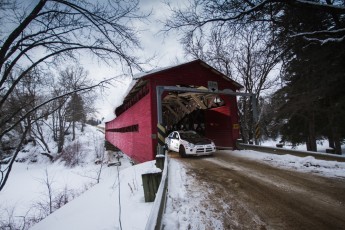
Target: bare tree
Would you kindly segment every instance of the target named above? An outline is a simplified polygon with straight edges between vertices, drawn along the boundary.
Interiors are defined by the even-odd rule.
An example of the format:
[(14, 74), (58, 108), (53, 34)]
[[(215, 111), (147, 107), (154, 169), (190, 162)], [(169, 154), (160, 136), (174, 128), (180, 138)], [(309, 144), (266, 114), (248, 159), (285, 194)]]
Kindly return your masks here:
[[(63, 149), (65, 141), (65, 135), (67, 132), (71, 124), (70, 122), (67, 122), (66, 117), (67, 106), (68, 96), (66, 96), (54, 101), (53, 105), (56, 109), (52, 114), (52, 129), (55, 142), (56, 140), (57, 146), (57, 153), (61, 153)], [(54, 93), (56, 95), (60, 94), (64, 90), (62, 86), (61, 86), (55, 90)]]
[[(34, 69), (41, 71), (67, 59), (77, 59), (77, 51), (86, 50), (106, 61), (117, 60), (125, 64), (125, 67), (139, 67), (136, 58), (132, 56), (132, 49), (139, 47), (139, 42), (135, 35), (135, 31), (129, 26), (132, 20), (141, 17), (135, 13), (137, 9), (138, 2), (129, 3), (125, 4), (121, 1), (117, 1), (104, 5), (97, 3), (94, 4), (83, 1), (72, 2), (60, 0), (40, 0), (35, 7), (27, 6), (32, 11), (25, 11), (14, 2), (11, 8), (4, 12), (8, 17), (1, 19), (5, 22), (8, 22), (9, 26), (14, 26), (14, 29), (7, 34), (6, 33), (1, 36), (0, 62), (0, 71), (1, 75), (0, 84), (0, 111), (8, 101), (10, 96), (19, 83), (29, 76), (28, 73)], [(4, 134), (2, 130), (1, 136)]]
[(227, 1), (211, 0), (200, 1), (198, 0), (191, 0), (189, 5), (184, 8), (170, 8), (173, 12), (173, 17), (165, 22), (165, 28), (166, 32), (173, 29), (183, 30), (185, 37), (192, 37), (194, 33), (205, 26), (220, 27), (226, 27), (235, 29), (245, 24), (256, 22), (262, 22), (270, 24), (280, 22), (281, 18), (286, 8), (312, 9), (327, 15), (328, 20), (324, 21), (325, 25), (318, 30), (291, 31), (292, 36), (301, 37), (311, 42), (325, 43), (330, 42), (341, 42), (345, 40), (345, 26), (344, 22), (345, 8), (345, 2), (341, 0), (314, 1), (308, 0), (266, 0), (254, 1), (250, 0), (246, 1), (238, 0)]
[[(187, 55), (202, 59), (213, 65), (217, 69), (223, 72), (229, 77), (243, 85), (246, 93), (251, 93), (256, 95), (256, 104), (259, 105), (259, 99), (262, 94), (270, 90), (272, 91), (276, 85), (277, 74), (272, 73), (274, 69), (280, 60), (280, 54), (274, 45), (269, 29), (260, 23), (252, 24), (238, 28), (234, 31), (226, 27), (218, 28), (210, 28), (209, 32), (203, 31), (198, 35), (194, 34), (193, 39), (183, 40)], [(254, 137), (254, 128), (255, 126), (252, 114), (252, 101), (246, 97), (241, 97), (238, 103), (239, 105), (241, 124), (241, 130), (242, 138), (246, 143)]]
[(44, 152), (41, 152), (42, 155), (47, 156), (52, 162), (54, 159), (54, 157), (52, 156), (50, 148), (48, 144), (47, 143), (47, 138), (49, 138), (49, 135), (48, 137), (45, 135), (43, 130), (42, 127), (44, 124), (44, 122), (42, 121), (36, 121), (32, 130), (32, 133)]
[[(266, 31), (259, 30), (256, 28), (251, 27), (247, 28), (243, 28), (244, 32), (239, 33), (239, 38), (236, 46), (237, 50), (234, 59), (235, 64), (234, 64), (236, 76), (235, 79), (241, 83), (245, 87), (245, 92), (255, 94), (256, 98), (255, 102), (257, 107), (260, 108), (259, 99), (264, 93), (268, 94), (275, 90), (277, 83), (278, 73), (273, 73), (274, 69), (280, 60), (280, 53), (272, 43)], [(246, 142), (254, 138), (255, 128), (260, 122), (260, 109), (258, 114), (259, 120), (254, 122), (252, 115), (251, 115), (253, 111), (251, 99), (243, 96), (239, 101), (240, 116), (241, 122), (241, 131), (242, 139)]]
[[(84, 70), (84, 68), (80, 66), (71, 66), (60, 72), (60, 84), (64, 86), (65, 89), (70, 90), (75, 90), (86, 86), (91, 85), (91, 81), (88, 78), (88, 72)], [(73, 134), (72, 140), (75, 140), (75, 136), (76, 122), (79, 121), (82, 123), (82, 131), (83, 131), (87, 114), (84, 108), (84, 103), (83, 96), (86, 94), (80, 94), (74, 93), (76, 94), (72, 94), (67, 106), (67, 118), (72, 124), (72, 136)]]
[[(4, 110), (12, 105), (10, 99), (22, 81), (31, 77), (29, 73), (34, 70), (44, 75), (50, 69), (70, 60), (77, 60), (79, 56), (85, 54), (80, 52), (87, 52), (99, 58), (107, 63), (117, 63), (122, 65), (123, 69), (132, 72), (132, 68), (140, 68), (139, 61), (133, 54), (134, 49), (140, 48), (135, 29), (131, 24), (136, 20), (146, 17), (138, 13), (138, 1), (126, 1), (116, 0), (103, 3), (89, 1), (45, 0), (41, 0), (34, 2), (0, 1), (0, 15), (1, 24), (6, 26), (1, 28), (0, 43), (0, 141), (14, 129), (20, 125), (24, 128), (24, 121), (40, 108), (56, 100), (61, 99), (68, 95), (90, 89), (104, 84), (108, 81), (102, 81), (94, 85), (62, 93), (37, 104), (20, 115), (20, 109), (13, 111)], [(12, 159), (9, 166), (1, 171), (0, 192), (6, 182), (16, 155), (12, 154)], [(30, 128), (32, 121), (26, 125)], [(44, 113), (39, 115), (43, 117)]]
[(48, 205), (49, 209), (49, 213), (50, 215), (53, 211), (53, 190), (52, 185), (54, 182), (53, 178), (50, 177), (47, 169), (45, 169), (45, 176), (43, 180), (41, 181), (46, 187), (47, 191)]

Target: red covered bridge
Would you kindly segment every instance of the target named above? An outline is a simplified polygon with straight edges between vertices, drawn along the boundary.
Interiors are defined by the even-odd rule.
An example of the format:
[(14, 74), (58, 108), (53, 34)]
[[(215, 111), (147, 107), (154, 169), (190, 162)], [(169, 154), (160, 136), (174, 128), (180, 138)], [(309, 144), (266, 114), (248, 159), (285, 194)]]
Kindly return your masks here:
[[(241, 88), (242, 86), (200, 60), (196, 60), (190, 62), (171, 67), (151, 71), (147, 73), (138, 74), (133, 77), (136, 82), (125, 98), (123, 104), (115, 110), (117, 117), (113, 120), (106, 123), (106, 140), (118, 148), (137, 162), (143, 162), (151, 160), (155, 158), (158, 143), (157, 138), (157, 129), (158, 117), (168, 133), (173, 130), (178, 130), (182, 129), (195, 130), (207, 137), (214, 140), (217, 147), (234, 147), (236, 140), (239, 136), (238, 112), (235, 92)], [(157, 99), (157, 88), (165, 88), (158, 101)], [(161, 108), (159, 114), (156, 112)], [(157, 106), (157, 102), (162, 104)]]

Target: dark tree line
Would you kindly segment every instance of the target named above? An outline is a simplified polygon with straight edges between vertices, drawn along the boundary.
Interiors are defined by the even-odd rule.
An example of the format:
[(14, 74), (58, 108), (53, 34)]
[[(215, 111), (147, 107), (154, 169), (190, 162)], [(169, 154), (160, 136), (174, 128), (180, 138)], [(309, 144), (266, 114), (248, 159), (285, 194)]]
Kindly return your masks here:
[[(285, 86), (276, 93), (275, 97), (280, 97), (280, 101), (285, 101), (285, 103), (278, 106), (278, 118), (288, 121), (282, 125), (282, 130), (283, 138), (296, 144), (303, 142), (307, 143), (307, 150), (317, 151), (316, 140), (325, 137), (329, 139), (330, 147), (334, 148), (336, 153), (341, 153), (341, 142), (345, 137), (344, 129), (345, 101), (344, 93), (345, 81), (345, 42), (334, 42), (320, 43), (313, 40), (292, 36), (291, 29), (303, 31), (320, 31), (335, 26), (325, 13), (312, 9), (298, 9), (286, 9), (281, 28), (284, 28), (281, 34), (280, 42), (290, 48), (285, 52), (282, 76), (285, 82)], [(339, 19), (335, 22), (344, 26), (344, 22)]]
[[(309, 0), (305, 1), (295, 0), (284, 1), (280, 0), (243, 1), (235, 0), (226, 1), (212, 0), (198, 1), (192, 0), (189, 7), (172, 9), (173, 17), (165, 22), (165, 31), (179, 30), (188, 55), (200, 57), (207, 61), (211, 60), (211, 64), (224, 72), (244, 85), (246, 91), (258, 94), (257, 101), (261, 112), (259, 121), (264, 133), (268, 136), (275, 136), (282, 135), (282, 140), (292, 142), (293, 144), (306, 143), (308, 150), (316, 151), (316, 140), (323, 137), (327, 137), (330, 143), (330, 147), (334, 148), (336, 153), (341, 153), (341, 142), (345, 138), (344, 131), (344, 82), (345, 51), (344, 47), (345, 39), (345, 2), (340, 0)], [(269, 82), (268, 73), (273, 70), (277, 63), (281, 64), (279, 78), (272, 79), (281, 86), (271, 98), (261, 98), (260, 86)], [(240, 103), (242, 127), (254, 126), (248, 117), (252, 110), (246, 100), (241, 98)], [(238, 46), (245, 41), (250, 41), (249, 36), (254, 31), (261, 36), (262, 40), (257, 40), (254, 44), (258, 46)], [(253, 134), (253, 130), (247, 127), (248, 131), (241, 129), (242, 135), (246, 133), (248, 140)], [(265, 69), (260, 69), (266, 63), (270, 63), (271, 68)], [(259, 55), (264, 62), (254, 58), (255, 54)], [(219, 43), (225, 43), (220, 49)]]

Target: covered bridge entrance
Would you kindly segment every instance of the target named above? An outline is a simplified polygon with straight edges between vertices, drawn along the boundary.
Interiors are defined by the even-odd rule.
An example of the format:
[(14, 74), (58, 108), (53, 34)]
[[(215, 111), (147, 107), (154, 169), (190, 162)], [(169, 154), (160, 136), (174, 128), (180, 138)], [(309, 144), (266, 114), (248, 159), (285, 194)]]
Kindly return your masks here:
[[(161, 123), (168, 132), (175, 130), (194, 130), (207, 137), (214, 140), (217, 147), (235, 147), (235, 140), (239, 138), (239, 120), (235, 92), (241, 88), (242, 86), (200, 60), (196, 60), (186, 63), (135, 75), (134, 79), (136, 82), (125, 98), (123, 104), (115, 110), (117, 117), (113, 120), (106, 123), (106, 140), (124, 152), (136, 161), (141, 162), (152, 160), (155, 158), (157, 147), (157, 123)], [(229, 94), (219, 94), (216, 92), (229, 92)], [(161, 111), (158, 117), (157, 106)], [(160, 90), (163, 86), (164, 90)]]

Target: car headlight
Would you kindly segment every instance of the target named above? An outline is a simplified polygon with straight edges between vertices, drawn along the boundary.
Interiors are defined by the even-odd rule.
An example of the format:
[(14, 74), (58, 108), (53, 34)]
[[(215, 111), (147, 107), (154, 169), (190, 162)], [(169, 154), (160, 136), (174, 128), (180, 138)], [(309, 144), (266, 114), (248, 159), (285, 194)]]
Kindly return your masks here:
[(188, 143), (188, 145), (190, 148), (194, 148), (195, 145), (191, 143)]
[(212, 140), (211, 145), (215, 146), (215, 144)]

